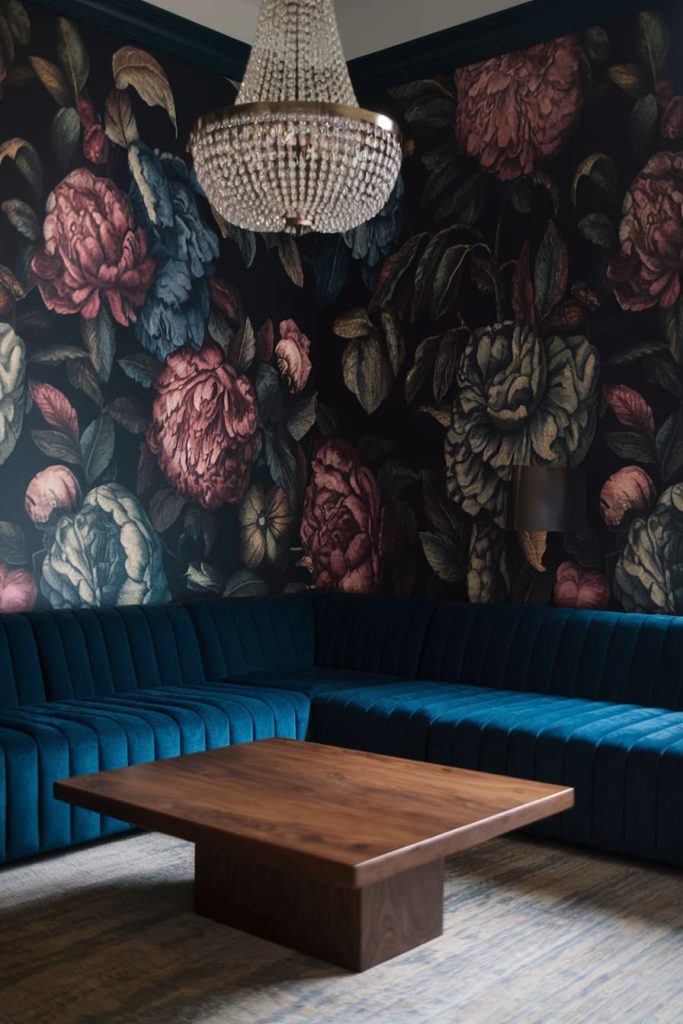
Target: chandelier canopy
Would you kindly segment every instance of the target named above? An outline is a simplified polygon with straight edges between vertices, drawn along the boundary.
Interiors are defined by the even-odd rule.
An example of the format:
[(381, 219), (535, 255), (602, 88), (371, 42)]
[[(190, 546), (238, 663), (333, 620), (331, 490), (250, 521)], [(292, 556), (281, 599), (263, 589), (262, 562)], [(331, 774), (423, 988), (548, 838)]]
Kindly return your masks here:
[(254, 45), (235, 104), (204, 116), (195, 125), (189, 142), (199, 182), (213, 206), (229, 223), (255, 231), (300, 233), (307, 230), (327, 233), (347, 231), (374, 217), (385, 205), (397, 180), (402, 158), (399, 128), (389, 117), (359, 108), (343, 54), (331, 0), (263, 0)]

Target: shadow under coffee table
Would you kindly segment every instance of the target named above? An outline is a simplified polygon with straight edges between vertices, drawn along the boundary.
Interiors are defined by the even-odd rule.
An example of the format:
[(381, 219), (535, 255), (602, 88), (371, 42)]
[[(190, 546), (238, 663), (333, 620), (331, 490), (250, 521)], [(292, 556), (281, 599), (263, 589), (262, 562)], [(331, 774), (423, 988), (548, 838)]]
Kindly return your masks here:
[(442, 934), (444, 857), (571, 807), (575, 796), (571, 788), (291, 740), (271, 739), (68, 779), (55, 784), (56, 798), (196, 843), (195, 910), (205, 916), (354, 970), (364, 970)]

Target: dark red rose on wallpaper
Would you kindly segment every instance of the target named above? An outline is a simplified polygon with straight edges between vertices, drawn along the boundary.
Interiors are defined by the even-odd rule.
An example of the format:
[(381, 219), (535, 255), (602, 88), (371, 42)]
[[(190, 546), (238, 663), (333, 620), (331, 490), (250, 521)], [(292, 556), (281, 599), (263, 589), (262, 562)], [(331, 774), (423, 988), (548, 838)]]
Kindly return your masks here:
[(372, 592), (377, 590), (381, 579), (382, 561), (381, 557), (383, 512), (378, 484), (372, 472), (360, 464), (354, 448), (346, 441), (334, 439), (322, 443), (312, 460), (312, 479), (306, 492), (301, 528), (301, 537), (304, 553), (301, 564), (312, 573), (314, 583), (318, 588), (349, 592)]
[(654, 504), (657, 497), (653, 481), (640, 466), (626, 466), (610, 477), (603, 486), (600, 495), (600, 505), (603, 518), (607, 525), (614, 528), (623, 526), (630, 516), (646, 514)]
[(310, 341), (299, 329), (297, 325), (292, 319), (281, 322), (280, 327), (280, 339), (275, 348), (275, 354), (278, 370), (292, 393), (298, 393), (305, 387), (311, 373), (312, 365), (309, 357)]
[(683, 153), (660, 152), (651, 159), (632, 184), (625, 197), (619, 234), (622, 251), (609, 262), (607, 275), (619, 304), (626, 311), (641, 311), (655, 306), (670, 307), (676, 302), (680, 293), (680, 272), (683, 267)]
[(109, 143), (104, 130), (101, 124), (93, 124), (86, 130), (83, 145), (83, 149), (86, 159), (95, 164), (100, 165), (105, 163), (107, 159), (109, 150)]
[(109, 141), (101, 124), (97, 119), (92, 102), (88, 99), (81, 99), (76, 106), (84, 130), (83, 151), (86, 159), (95, 164), (100, 165), (106, 162), (109, 152)]
[(555, 156), (578, 123), (582, 102), (579, 71), (580, 43), (576, 36), (564, 36), (554, 40), (468, 66), (454, 72), (457, 92), (456, 135), (459, 147), (467, 155), (478, 159), (482, 169), (505, 181), (512, 181), (531, 174), (536, 167)]
[(206, 345), (199, 353), (185, 347), (171, 354), (155, 382), (157, 394), (153, 404), (152, 423), (147, 433), (148, 446), (156, 454), (162, 471), (170, 483), (180, 495), (198, 501), (203, 508), (210, 509), (241, 502), (248, 487), (251, 465), (262, 449), (255, 393), (249, 380), (241, 375), (226, 361), (224, 352), (217, 345)]
[(80, 313), (87, 319), (96, 318), (102, 301), (106, 299), (116, 321), (124, 326), (136, 321), (136, 309), (142, 306), (154, 279), (155, 261), (149, 253), (146, 232), (136, 224), (128, 197), (109, 179), (97, 177), (82, 167), (70, 173), (51, 193), (47, 202), (47, 215), (43, 224), (44, 246), (33, 255), (32, 264), (45, 305), (60, 314)]
[(607, 609), (610, 599), (610, 590), (607, 577), (602, 573), (584, 568), (573, 562), (565, 561), (558, 567), (554, 589), (554, 602), (556, 606), (561, 607), (592, 609)]

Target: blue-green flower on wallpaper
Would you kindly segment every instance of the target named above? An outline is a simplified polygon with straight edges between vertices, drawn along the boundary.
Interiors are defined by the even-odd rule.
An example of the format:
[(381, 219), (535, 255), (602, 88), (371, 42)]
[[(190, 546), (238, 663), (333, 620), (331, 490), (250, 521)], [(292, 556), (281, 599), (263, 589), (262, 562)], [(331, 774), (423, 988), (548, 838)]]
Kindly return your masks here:
[(139, 499), (120, 484), (110, 483), (96, 487), (88, 493), (79, 511), (61, 518), (57, 527), (53, 543), (44, 560), (40, 589), (53, 607), (70, 607), (127, 604), (143, 604), (164, 601), (170, 598), (163, 563), (163, 547)]
[(212, 274), (219, 251), (218, 237), (200, 216), (195, 195), (190, 185), (187, 167), (181, 158), (168, 154), (159, 155), (144, 145), (134, 144), (128, 151), (129, 164), (133, 175), (130, 196), (138, 223), (147, 228), (151, 254), (158, 263), (154, 282), (138, 318), (136, 333), (141, 345), (161, 361), (174, 350), (187, 346), (199, 351), (203, 343), (205, 327), (210, 307), (207, 280)]

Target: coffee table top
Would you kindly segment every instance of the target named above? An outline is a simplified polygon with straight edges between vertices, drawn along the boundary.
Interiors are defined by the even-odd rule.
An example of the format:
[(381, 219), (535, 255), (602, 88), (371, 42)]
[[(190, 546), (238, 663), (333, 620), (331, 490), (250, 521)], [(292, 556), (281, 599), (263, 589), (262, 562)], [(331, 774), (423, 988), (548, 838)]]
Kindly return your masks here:
[(399, 871), (432, 861), (572, 807), (575, 795), (572, 788), (292, 740), (270, 739), (67, 779), (55, 784), (56, 798), (197, 843), (208, 842), (259, 862), (295, 869), (339, 885), (355, 887), (389, 877)]

